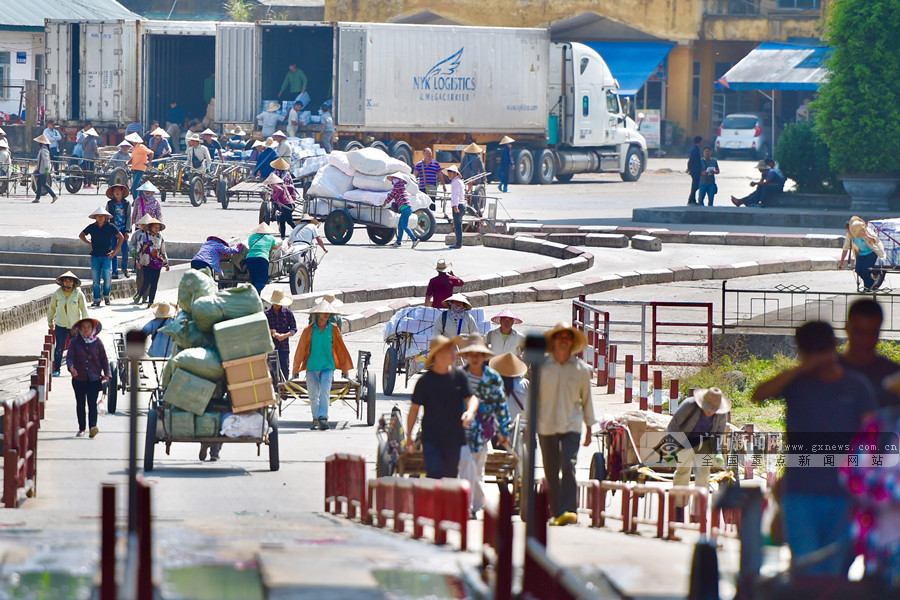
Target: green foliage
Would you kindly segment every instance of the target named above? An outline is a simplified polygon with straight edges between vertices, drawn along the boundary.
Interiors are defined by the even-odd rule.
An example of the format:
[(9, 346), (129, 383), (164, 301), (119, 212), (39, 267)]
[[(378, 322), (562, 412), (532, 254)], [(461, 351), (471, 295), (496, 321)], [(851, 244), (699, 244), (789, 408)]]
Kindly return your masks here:
[(813, 124), (809, 122), (799, 122), (788, 125), (779, 139), (775, 152), (775, 156), (785, 176), (796, 182), (798, 193), (819, 193), (832, 191), (838, 187), (834, 170), (830, 168), (828, 148), (818, 134)]
[(240, 22), (251, 21), (252, 9), (247, 0), (227, 0), (224, 5), (226, 11), (233, 21)]
[(895, 118), (894, 111), (900, 103), (900, 53), (897, 46), (897, 33), (900, 29), (900, 3), (896, 0), (834, 0), (825, 38), (835, 51), (828, 64), (829, 74), (811, 108), (817, 112), (816, 127), (829, 149), (832, 168), (839, 173), (900, 173), (900, 120)]

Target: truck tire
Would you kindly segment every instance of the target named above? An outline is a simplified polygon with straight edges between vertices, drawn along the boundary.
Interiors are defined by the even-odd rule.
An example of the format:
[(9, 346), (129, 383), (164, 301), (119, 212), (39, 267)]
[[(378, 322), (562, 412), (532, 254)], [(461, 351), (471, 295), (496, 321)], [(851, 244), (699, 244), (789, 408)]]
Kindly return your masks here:
[(633, 182), (638, 181), (644, 169), (644, 161), (642, 153), (638, 147), (630, 146), (626, 158), (626, 163), (625, 170), (620, 174), (622, 181)]
[(387, 145), (383, 142), (378, 140), (376, 140), (367, 145), (370, 148), (379, 149), (388, 154), (388, 149)]
[(362, 143), (356, 140), (350, 140), (344, 144), (343, 149), (344, 152), (348, 152), (354, 150), (360, 149), (364, 147)]
[(530, 184), (534, 175), (534, 157), (531, 151), (526, 149), (515, 150), (514, 159), (515, 163), (513, 171), (513, 177), (511, 183), (522, 184)]
[(574, 174), (556, 174), (556, 180), (561, 183), (567, 183), (571, 182), (574, 176)]
[(538, 151), (536, 161), (532, 183), (542, 185), (548, 185), (552, 183), (556, 173), (556, 158), (552, 150), (546, 149)]
[(390, 144), (389, 155), (394, 158), (402, 161), (412, 168), (413, 166), (413, 152), (411, 147), (404, 141), (400, 140), (396, 140)]

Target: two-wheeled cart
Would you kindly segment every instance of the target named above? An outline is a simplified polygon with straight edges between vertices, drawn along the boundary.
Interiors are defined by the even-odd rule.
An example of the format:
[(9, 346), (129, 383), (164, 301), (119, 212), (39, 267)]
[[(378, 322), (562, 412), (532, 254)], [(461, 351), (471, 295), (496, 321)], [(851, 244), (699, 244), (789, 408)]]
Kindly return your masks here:
[[(365, 227), (370, 240), (377, 245), (387, 245), (396, 235), (396, 225), (391, 226), (389, 223), (397, 221), (389, 216), (390, 210), (384, 207), (371, 205), (361, 202), (325, 197), (306, 196), (304, 200), (304, 213), (315, 217), (324, 222), (324, 234), (331, 243), (338, 245), (346, 244), (351, 239), (355, 225)], [(414, 210), (410, 218), (410, 227), (416, 234), (420, 241), (427, 241), (434, 235), (436, 224), (433, 213), (427, 207)]]
[[(289, 245), (285, 242), (272, 248), (269, 261), (269, 276), (268, 283), (275, 283), (288, 282), (292, 294), (301, 294), (313, 291), (315, 273), (324, 255), (319, 256), (319, 247), (315, 244), (309, 244), (297, 243)], [(222, 258), (222, 274), (216, 274), (218, 287), (222, 289), (250, 282), (250, 276), (242, 255), (233, 255)]]

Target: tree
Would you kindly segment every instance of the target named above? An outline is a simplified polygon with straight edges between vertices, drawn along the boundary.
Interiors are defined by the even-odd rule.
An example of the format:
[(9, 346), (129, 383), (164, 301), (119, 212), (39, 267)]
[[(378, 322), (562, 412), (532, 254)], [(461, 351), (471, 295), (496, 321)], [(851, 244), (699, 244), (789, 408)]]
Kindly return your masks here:
[(837, 188), (835, 172), (831, 167), (828, 147), (824, 143), (811, 122), (790, 123), (780, 137), (776, 148), (775, 157), (784, 175), (797, 183), (798, 193), (813, 193), (832, 192)]
[(828, 75), (812, 108), (817, 111), (816, 128), (829, 149), (832, 169), (841, 174), (866, 173), (890, 174), (900, 172), (900, 122), (895, 113), (900, 103), (900, 53), (897, 42), (897, 33), (900, 29), (900, 3), (896, 0), (835, 0), (830, 11), (826, 40), (835, 49), (828, 65)]

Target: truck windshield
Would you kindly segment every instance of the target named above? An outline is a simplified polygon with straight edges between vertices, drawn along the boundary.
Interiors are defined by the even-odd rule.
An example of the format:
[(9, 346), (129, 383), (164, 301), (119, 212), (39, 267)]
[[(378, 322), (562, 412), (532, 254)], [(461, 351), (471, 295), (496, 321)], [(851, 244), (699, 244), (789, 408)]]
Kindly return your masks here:
[(607, 91), (606, 95), (607, 103), (607, 109), (608, 113), (613, 114), (618, 114), (622, 112), (619, 103), (619, 97), (611, 91)]

